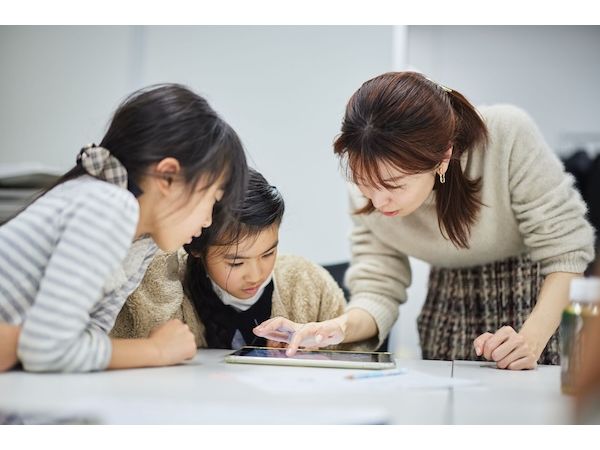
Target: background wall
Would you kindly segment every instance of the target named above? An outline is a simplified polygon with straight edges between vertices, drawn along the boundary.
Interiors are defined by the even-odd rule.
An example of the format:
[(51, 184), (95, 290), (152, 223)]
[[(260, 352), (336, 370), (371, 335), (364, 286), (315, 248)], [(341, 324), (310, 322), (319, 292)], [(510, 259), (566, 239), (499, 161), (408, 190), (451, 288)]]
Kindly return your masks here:
[(573, 141), (595, 141), (600, 145), (600, 31), (600, 26), (410, 26), (408, 30), (408, 63), (426, 73), (436, 80), (462, 92), (475, 104), (512, 103), (521, 106), (533, 116), (550, 145), (561, 154), (569, 150)]
[[(242, 136), (252, 165), (264, 173), (269, 181), (279, 187), (287, 201), (287, 211), (282, 230), (281, 252), (301, 254), (324, 265), (349, 259), (347, 236), (350, 228), (344, 183), (331, 149), (334, 137), (338, 133), (346, 101), (364, 80), (389, 70), (419, 69), (442, 83), (464, 92), (475, 104), (503, 102), (515, 103), (529, 111), (554, 149), (565, 153), (575, 141), (600, 141), (600, 124), (597, 107), (600, 103), (600, 27), (497, 26), (489, 27), (452, 26), (268, 27), (234, 26), (170, 27), (147, 26), (41, 27), (0, 26), (0, 165), (21, 162), (39, 162), (65, 170), (71, 166), (81, 145), (100, 140), (112, 112), (123, 97), (139, 87), (158, 82), (184, 82), (205, 96)], [(414, 320), (425, 298), (428, 264), (412, 260), (414, 281), (391, 339), (393, 348), (412, 356), (420, 354)]]
[(302, 254), (322, 263), (347, 260), (349, 253), (346, 235), (350, 225), (344, 183), (332, 150), (332, 142), (339, 130), (345, 105), (350, 95), (364, 80), (391, 69), (393, 27), (234, 27), (216, 26), (194, 27), (153, 27), (0, 27), (0, 99), (0, 164), (32, 160), (67, 169), (74, 163), (76, 153), (87, 142), (99, 142), (112, 112), (122, 98), (133, 90), (153, 83), (172, 82), (187, 84), (205, 97), (237, 131), (245, 145), (252, 165), (264, 173), (268, 180), (282, 191), (287, 204), (281, 242), (281, 251)]

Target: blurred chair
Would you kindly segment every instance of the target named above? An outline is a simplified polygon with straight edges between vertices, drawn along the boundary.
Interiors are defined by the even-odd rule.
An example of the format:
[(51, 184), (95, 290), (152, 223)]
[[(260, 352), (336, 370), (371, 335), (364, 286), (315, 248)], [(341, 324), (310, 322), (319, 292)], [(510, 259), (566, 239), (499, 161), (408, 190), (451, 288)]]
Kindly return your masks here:
[(600, 153), (593, 157), (584, 149), (575, 149), (570, 155), (562, 159), (566, 171), (575, 177), (575, 186), (588, 206), (587, 217), (589, 221), (596, 231), (596, 260), (592, 262), (586, 271), (587, 276), (600, 271), (600, 257), (598, 250), (600, 250)]

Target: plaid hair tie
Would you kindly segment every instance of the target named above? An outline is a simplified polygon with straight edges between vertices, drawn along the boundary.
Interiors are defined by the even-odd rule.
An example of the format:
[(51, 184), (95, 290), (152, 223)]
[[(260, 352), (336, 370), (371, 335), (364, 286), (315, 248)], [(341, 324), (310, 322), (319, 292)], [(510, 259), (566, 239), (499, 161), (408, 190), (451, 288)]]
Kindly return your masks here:
[(127, 171), (120, 161), (116, 158), (106, 149), (95, 144), (89, 144), (82, 148), (77, 157), (77, 164), (81, 165), (89, 175), (116, 185), (123, 188), (127, 189), (128, 183), (128, 178)]

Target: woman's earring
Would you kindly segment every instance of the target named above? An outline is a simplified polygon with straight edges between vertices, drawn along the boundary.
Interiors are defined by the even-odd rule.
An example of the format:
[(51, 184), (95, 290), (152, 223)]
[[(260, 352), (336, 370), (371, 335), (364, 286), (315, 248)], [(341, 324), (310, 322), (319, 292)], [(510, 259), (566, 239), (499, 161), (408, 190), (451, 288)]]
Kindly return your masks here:
[(439, 174), (439, 180), (441, 184), (444, 184), (446, 180), (445, 175), (445, 173), (441, 172)]

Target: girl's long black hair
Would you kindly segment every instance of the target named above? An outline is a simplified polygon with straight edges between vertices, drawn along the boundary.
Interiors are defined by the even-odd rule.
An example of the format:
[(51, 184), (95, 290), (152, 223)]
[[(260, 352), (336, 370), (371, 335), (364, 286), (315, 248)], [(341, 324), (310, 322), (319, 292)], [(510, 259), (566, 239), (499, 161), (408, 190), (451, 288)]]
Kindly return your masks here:
[[(146, 174), (150, 165), (168, 157), (177, 159), (182, 169), (182, 176), (191, 193), (197, 186), (199, 180), (203, 178), (204, 186), (210, 186), (224, 174), (224, 195), (220, 203), (222, 214), (228, 215), (232, 206), (238, 204), (243, 197), (247, 182), (248, 170), (243, 146), (235, 131), (213, 110), (206, 100), (180, 84), (158, 84), (136, 91), (125, 99), (115, 111), (107, 131), (100, 144), (122, 163), (128, 173), (130, 185), (138, 185), (142, 176)], [(49, 190), (64, 182), (86, 174), (81, 165), (77, 165), (59, 179)]]

